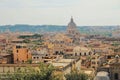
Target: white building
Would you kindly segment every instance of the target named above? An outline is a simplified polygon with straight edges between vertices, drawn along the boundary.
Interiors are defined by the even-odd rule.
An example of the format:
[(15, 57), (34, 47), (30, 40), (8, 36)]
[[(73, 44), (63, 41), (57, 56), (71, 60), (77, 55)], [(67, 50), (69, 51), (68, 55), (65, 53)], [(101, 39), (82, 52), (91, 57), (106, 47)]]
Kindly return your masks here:
[(84, 47), (76, 46), (73, 50), (73, 55), (76, 56), (84, 56), (91, 55), (93, 53), (91, 49), (86, 47)]
[(107, 75), (109, 75), (108, 72), (102, 71), (100, 71), (100, 73), (99, 71), (94, 79), (95, 80), (110, 80), (109, 76)]

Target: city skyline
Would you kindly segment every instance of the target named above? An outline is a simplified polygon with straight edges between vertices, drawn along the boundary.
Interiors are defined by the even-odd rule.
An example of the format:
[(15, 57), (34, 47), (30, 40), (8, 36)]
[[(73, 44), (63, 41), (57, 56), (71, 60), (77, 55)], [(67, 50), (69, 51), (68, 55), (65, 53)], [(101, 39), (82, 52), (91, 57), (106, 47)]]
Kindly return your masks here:
[(118, 0), (91, 0), (91, 2), (87, 0), (73, 0), (75, 1), (69, 0), (51, 0), (51, 2), (48, 1), (50, 0), (11, 0), (13, 1), (7, 0), (1, 0), (0, 3), (0, 18), (0, 25), (19, 24), (23, 24), (40, 25), (45, 25), (43, 24), (50, 25), (65, 25), (69, 22), (69, 18), (70, 19), (72, 15), (76, 24), (80, 26), (85, 25), (120, 25), (120, 14), (119, 16), (120, 10), (120, 1)]

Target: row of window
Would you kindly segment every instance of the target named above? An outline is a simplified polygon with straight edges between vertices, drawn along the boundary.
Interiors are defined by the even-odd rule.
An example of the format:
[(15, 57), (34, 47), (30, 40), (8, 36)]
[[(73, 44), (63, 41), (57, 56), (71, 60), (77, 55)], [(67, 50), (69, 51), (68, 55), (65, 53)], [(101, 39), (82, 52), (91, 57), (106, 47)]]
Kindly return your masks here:
[(39, 57), (33, 57), (33, 59), (39, 59)]
[[(19, 53), (19, 50), (16, 50), (17, 53)], [(27, 52), (28, 54), (28, 49)]]
[(92, 64), (99, 64), (99, 62), (92, 62)]
[(77, 54), (79, 53), (75, 53), (75, 56), (81, 55), (80, 56), (82, 55), (86, 56), (87, 55), (91, 55), (90, 51), (89, 53), (82, 53), (84, 54), (81, 53)]

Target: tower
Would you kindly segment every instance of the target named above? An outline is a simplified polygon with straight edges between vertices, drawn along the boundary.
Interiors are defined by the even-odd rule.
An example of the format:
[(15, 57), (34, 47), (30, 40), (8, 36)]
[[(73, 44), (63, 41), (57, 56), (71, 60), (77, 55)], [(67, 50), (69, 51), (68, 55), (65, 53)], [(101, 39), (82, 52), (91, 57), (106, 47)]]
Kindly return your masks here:
[(14, 63), (24, 63), (30, 59), (31, 59), (31, 53), (30, 55), (29, 51), (25, 45), (21, 44), (16, 44), (18, 45), (13, 46), (13, 53)]

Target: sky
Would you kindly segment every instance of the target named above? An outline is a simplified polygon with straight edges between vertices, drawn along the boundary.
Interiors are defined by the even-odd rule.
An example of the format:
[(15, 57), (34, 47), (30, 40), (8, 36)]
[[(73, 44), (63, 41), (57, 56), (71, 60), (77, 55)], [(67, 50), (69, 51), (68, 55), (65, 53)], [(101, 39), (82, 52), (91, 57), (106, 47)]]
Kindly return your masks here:
[(71, 16), (73, 16), (75, 23), (80, 26), (91, 25), (91, 26), (100, 25), (120, 25), (120, 0), (0, 0), (0, 25), (22, 24), (39, 25), (66, 25), (69, 23)]

